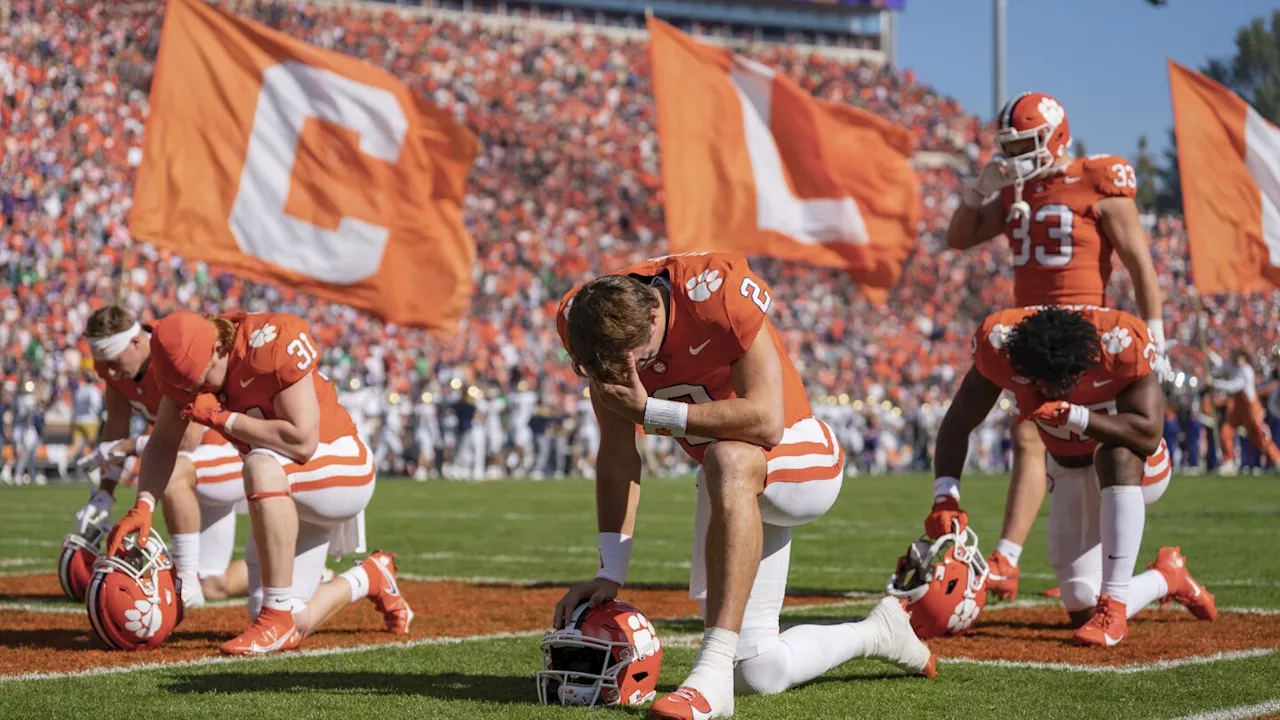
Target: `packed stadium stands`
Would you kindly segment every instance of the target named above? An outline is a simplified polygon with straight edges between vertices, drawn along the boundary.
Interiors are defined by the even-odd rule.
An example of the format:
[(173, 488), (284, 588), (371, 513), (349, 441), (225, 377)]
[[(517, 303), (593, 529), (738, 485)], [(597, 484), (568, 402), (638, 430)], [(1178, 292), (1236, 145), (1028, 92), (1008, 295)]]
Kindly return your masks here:
[[(238, 309), (294, 312), (310, 320), (329, 372), (364, 418), (388, 468), (408, 472), (432, 461), (417, 449), (426, 442), (446, 449), (439, 462), (450, 475), (504, 474), (508, 454), (520, 473), (564, 473), (582, 467), (592, 438), (581, 382), (566, 363), (551, 321), (561, 293), (590, 275), (666, 252), (654, 114), (643, 36), (594, 32), (590, 24), (550, 33), (539, 20), (519, 29), (474, 18), (300, 3), (227, 3), (237, 10), (310, 42), (383, 65), (471, 127), (485, 146), (470, 180), (467, 220), (478, 250), (472, 307), (457, 336), (445, 341), (279, 288), (247, 282), (131, 239), (127, 221), (133, 168), (138, 164), (162, 17), (152, 2), (85, 3), (68, 0), (8, 0), (9, 17), (0, 19), (0, 236), (2, 369), (6, 459), (28, 434), (24, 395), (35, 397), (46, 445), (69, 442), (71, 419), (94, 412), (86, 347), (78, 337), (91, 310), (116, 301), (146, 319), (180, 308), (211, 312)], [(778, 67), (819, 97), (863, 106), (909, 128), (929, 161), (919, 164), (924, 201), (919, 248), (887, 306), (872, 305), (839, 272), (762, 260), (752, 264), (774, 287), (778, 308), (774, 319), (823, 411), (839, 422), (862, 468), (879, 470), (927, 463), (928, 440), (957, 377), (968, 367), (969, 336), (982, 316), (1012, 298), (1008, 251), (1003, 242), (968, 253), (946, 251), (943, 236), (963, 179), (990, 153), (982, 122), (905, 70), (763, 45), (751, 51), (761, 61)], [(1151, 217), (1151, 243), (1167, 300), (1165, 313), (1174, 367), (1187, 373), (1177, 387), (1183, 409), (1200, 401), (1193, 379), (1204, 377), (1207, 363), (1199, 349), (1185, 231), (1179, 217)], [(1280, 295), (1204, 297), (1209, 342), (1219, 353), (1242, 347), (1254, 355), (1269, 379), (1280, 331)], [(681, 462), (670, 444), (654, 443), (655, 464), (678, 472)], [(980, 463), (1002, 463), (999, 432), (986, 433)], [(1122, 269), (1111, 286), (1117, 305), (1131, 307), (1132, 291)]]

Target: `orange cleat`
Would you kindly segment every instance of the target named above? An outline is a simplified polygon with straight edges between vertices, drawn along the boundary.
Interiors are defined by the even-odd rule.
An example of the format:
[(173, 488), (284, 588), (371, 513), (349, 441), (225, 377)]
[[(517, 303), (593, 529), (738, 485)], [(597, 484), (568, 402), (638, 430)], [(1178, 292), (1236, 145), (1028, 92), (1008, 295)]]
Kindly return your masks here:
[(1061, 589), (1058, 585), (1043, 591), (1043, 596), (1047, 598), (1052, 598), (1056, 599), (1061, 597)]
[(385, 628), (395, 635), (407, 635), (414, 616), (414, 613), (400, 592), (395, 575), (397, 568), (394, 555), (377, 549), (360, 563), (369, 576), (370, 586), (368, 597), (383, 616)]
[(1002, 552), (996, 550), (987, 560), (989, 573), (986, 585), (989, 593), (994, 594), (997, 599), (1004, 601), (1012, 601), (1016, 599), (1018, 591), (1019, 568), (1011, 564)]
[(1175, 601), (1187, 608), (1197, 619), (1208, 621), (1216, 620), (1217, 614), (1214, 596), (1191, 576), (1186, 566), (1186, 559), (1180, 552), (1180, 547), (1165, 547), (1159, 549), (1156, 561), (1147, 567), (1161, 573), (1165, 579), (1169, 589), (1169, 594), (1160, 600), (1162, 604)]
[(1117, 645), (1127, 637), (1127, 604), (1113, 600), (1109, 595), (1101, 595), (1098, 601), (1095, 615), (1075, 632), (1073, 638), (1075, 644), (1085, 646), (1109, 647)]
[(660, 698), (651, 705), (648, 716), (649, 720), (707, 720), (715, 716), (709, 703), (699, 690), (691, 687), (683, 686), (675, 691)]
[(225, 655), (261, 655), (298, 648), (302, 640), (290, 611), (264, 608), (251, 626), (235, 638), (223, 644), (220, 648), (220, 652)]

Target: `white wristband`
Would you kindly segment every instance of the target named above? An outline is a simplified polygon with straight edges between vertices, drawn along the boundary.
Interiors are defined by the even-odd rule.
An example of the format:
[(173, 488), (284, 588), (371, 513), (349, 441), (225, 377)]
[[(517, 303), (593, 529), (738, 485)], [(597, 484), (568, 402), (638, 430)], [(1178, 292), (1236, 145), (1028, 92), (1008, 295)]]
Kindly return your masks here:
[(958, 502), (960, 497), (960, 482), (958, 478), (947, 476), (935, 477), (934, 484), (934, 500), (943, 497), (950, 497)]
[(1066, 428), (1079, 435), (1083, 435), (1088, 426), (1090, 418), (1090, 410), (1082, 405), (1070, 404), (1068, 415), (1065, 425)]
[(135, 455), (140, 457), (143, 453), (149, 441), (149, 435), (141, 435), (135, 439)]
[(599, 532), (598, 537), (598, 545), (600, 561), (600, 568), (595, 577), (613, 581), (620, 585), (624, 584), (630, 562), (633, 536), (610, 532)]
[(684, 437), (686, 433), (688, 409), (688, 405), (684, 403), (654, 398), (646, 399), (644, 418), (644, 430), (646, 434), (654, 434), (678, 437)]
[(239, 417), (240, 413), (233, 412), (229, 416), (226, 422), (224, 423), (223, 428), (224, 433), (228, 433), (232, 432), (235, 421)]
[(1153, 319), (1147, 319), (1146, 322), (1152, 342), (1155, 344), (1157, 351), (1164, 353), (1165, 347), (1165, 335), (1163, 321), (1160, 317)]

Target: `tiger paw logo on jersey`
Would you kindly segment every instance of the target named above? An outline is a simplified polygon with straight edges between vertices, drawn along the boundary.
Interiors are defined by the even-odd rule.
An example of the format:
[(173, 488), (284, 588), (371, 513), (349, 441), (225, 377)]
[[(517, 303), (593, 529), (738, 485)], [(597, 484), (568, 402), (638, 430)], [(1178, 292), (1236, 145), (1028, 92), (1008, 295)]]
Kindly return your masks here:
[(1107, 352), (1113, 355), (1121, 352), (1132, 344), (1133, 340), (1128, 328), (1116, 327), (1102, 334), (1101, 340), (1103, 345)]
[(1056, 128), (1062, 122), (1065, 117), (1065, 110), (1056, 99), (1049, 97), (1043, 97), (1038, 106), (1039, 112), (1050, 125)]
[(163, 616), (158, 607), (161, 599), (157, 596), (153, 596), (143, 600), (136, 600), (133, 609), (126, 610), (125, 614), (127, 621), (125, 625), (126, 630), (134, 633), (138, 639), (148, 639), (155, 635), (163, 623)]
[(695, 302), (702, 302), (710, 298), (711, 294), (718, 290), (724, 282), (718, 270), (704, 270), (695, 277), (687, 281), (686, 288), (689, 298)]
[(973, 597), (965, 597), (956, 607), (948, 622), (948, 629), (950, 633), (957, 634), (969, 628), (978, 618), (981, 609)]
[(998, 350), (1002, 350), (1007, 342), (1012, 330), (1011, 326), (997, 324), (993, 326), (988, 336), (988, 340), (992, 347)]
[(261, 328), (253, 332), (250, 339), (250, 343), (253, 348), (259, 348), (272, 341), (277, 337), (277, 329), (274, 325), (266, 324)]

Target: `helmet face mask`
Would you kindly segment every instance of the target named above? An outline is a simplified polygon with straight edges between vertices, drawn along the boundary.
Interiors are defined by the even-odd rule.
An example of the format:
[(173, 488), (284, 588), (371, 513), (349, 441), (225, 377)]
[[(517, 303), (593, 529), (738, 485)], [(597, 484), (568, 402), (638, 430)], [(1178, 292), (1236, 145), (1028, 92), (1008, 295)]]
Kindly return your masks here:
[(570, 627), (546, 633), (542, 642), (543, 668), (536, 674), (539, 702), (591, 707), (637, 705), (650, 701), (655, 695), (662, 654), (661, 645), (650, 624), (638, 610), (626, 603), (610, 602), (591, 609), (584, 604), (575, 609)]

